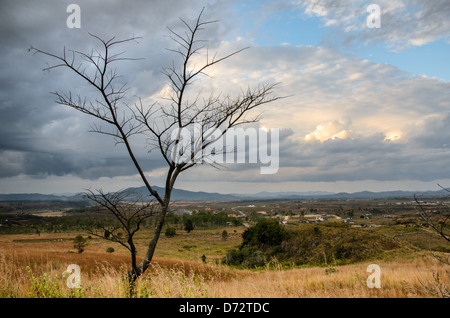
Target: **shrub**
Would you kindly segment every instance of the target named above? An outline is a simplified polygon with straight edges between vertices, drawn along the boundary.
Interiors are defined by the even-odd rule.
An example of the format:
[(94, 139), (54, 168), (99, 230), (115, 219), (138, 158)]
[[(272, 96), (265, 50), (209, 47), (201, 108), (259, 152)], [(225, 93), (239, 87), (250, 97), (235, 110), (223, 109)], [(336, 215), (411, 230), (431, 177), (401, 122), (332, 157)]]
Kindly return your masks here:
[(76, 248), (79, 254), (83, 252), (85, 247), (88, 243), (86, 238), (83, 238), (83, 236), (79, 235), (75, 237), (73, 243), (74, 248)]
[(263, 251), (254, 247), (244, 247), (237, 250), (233, 250), (227, 253), (227, 254), (223, 260), (223, 263), (228, 265), (235, 266), (242, 266), (248, 268), (256, 268), (265, 266), (266, 262), (266, 257)]
[(106, 250), (107, 253), (112, 253), (116, 250), (112, 247), (108, 247)]
[(243, 241), (238, 250), (230, 251), (223, 260), (225, 264), (237, 266), (241, 265), (248, 268), (255, 268), (265, 266), (268, 259), (282, 252), (281, 245), (282, 241), (288, 238), (286, 230), (277, 220), (265, 219), (260, 219), (256, 225), (247, 229), (243, 234)]
[(285, 229), (277, 220), (267, 219), (260, 219), (256, 225), (247, 229), (243, 234), (243, 239), (242, 246), (254, 246), (264, 248), (264, 247), (275, 246), (280, 245), (283, 240), (287, 238), (287, 233)]
[[(244, 239), (238, 250), (230, 251), (223, 260), (224, 264), (252, 268), (265, 266), (269, 260), (275, 259), (282, 264), (294, 264), (298, 266), (306, 265), (315, 266), (348, 264), (383, 257), (385, 252), (399, 247), (399, 245), (388, 238), (376, 233), (354, 228), (349, 226), (331, 222), (320, 224), (303, 224), (287, 230), (276, 221), (267, 219), (260, 221), (253, 227), (246, 230), (243, 235)], [(332, 274), (333, 270), (329, 269), (326, 274)]]
[(167, 227), (165, 232), (165, 236), (170, 237), (174, 237), (176, 234), (176, 229), (173, 227)]
[(187, 219), (185, 223), (185, 229), (184, 227), (185, 231), (187, 231), (189, 233), (194, 229), (194, 225), (191, 219)]
[(297, 265), (326, 265), (331, 263), (337, 265), (348, 264), (371, 259), (381, 258), (384, 252), (397, 248), (398, 244), (389, 239), (378, 234), (359, 229), (353, 228), (347, 225), (341, 225), (331, 222), (327, 224), (315, 225), (303, 224), (290, 231), (289, 239), (282, 242), (283, 256), (294, 261)]
[(228, 232), (225, 230), (223, 230), (222, 234), (221, 234), (223, 242), (224, 241), (226, 241), (228, 237)]

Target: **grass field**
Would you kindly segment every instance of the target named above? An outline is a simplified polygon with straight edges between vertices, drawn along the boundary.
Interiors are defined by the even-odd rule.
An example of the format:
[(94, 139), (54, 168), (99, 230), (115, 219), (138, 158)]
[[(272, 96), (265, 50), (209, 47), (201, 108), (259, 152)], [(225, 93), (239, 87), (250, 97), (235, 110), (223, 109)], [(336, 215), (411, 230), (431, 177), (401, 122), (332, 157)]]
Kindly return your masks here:
[[(235, 233), (233, 229), (227, 229), (231, 236), (224, 242), (220, 234), (223, 229), (205, 230), (196, 230), (191, 233), (182, 233), (173, 238), (169, 238), (162, 236), (150, 269), (139, 279), (135, 293), (135, 297), (246, 297), (250, 298), (269, 297), (281, 298), (302, 297), (322, 298), (339, 297), (380, 297), (384, 298), (411, 297), (440, 297), (439, 291), (449, 284), (449, 267), (439, 262), (426, 252), (407, 253), (394, 259), (377, 262), (381, 269), (381, 288), (367, 288), (367, 278), (371, 275), (367, 271), (368, 262), (342, 266), (283, 269), (279, 266), (271, 269), (253, 270), (234, 269), (220, 264), (219, 260), (223, 257), (227, 250), (237, 247), (241, 241), (240, 233), (243, 229), (237, 228)], [(92, 239), (82, 254), (76, 253), (72, 243), (73, 237), (80, 233), (51, 233), (53, 234), (0, 235), (0, 297), (129, 297), (125, 276), (129, 261), (129, 256), (126, 250), (100, 239)], [(81, 289), (71, 289), (66, 286), (67, 276), (62, 275), (69, 264), (78, 264), (81, 269)], [(137, 239), (139, 252), (142, 256), (146, 243), (144, 231)], [(113, 253), (105, 253), (108, 246), (112, 246), (117, 250)], [(206, 257), (206, 264), (199, 259), (203, 253)], [(430, 289), (425, 293), (425, 286)], [(437, 292), (434, 296), (432, 290)]]

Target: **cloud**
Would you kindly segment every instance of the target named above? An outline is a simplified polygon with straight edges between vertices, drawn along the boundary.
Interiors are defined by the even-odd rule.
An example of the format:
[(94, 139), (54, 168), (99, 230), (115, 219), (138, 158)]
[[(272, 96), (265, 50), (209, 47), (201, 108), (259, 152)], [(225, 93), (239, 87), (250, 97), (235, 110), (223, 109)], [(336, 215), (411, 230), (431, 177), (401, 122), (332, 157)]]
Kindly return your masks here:
[[(136, 1), (131, 5), (124, 1), (76, 1), (81, 9), (81, 29), (69, 29), (66, 25), (68, 2), (44, 1), (35, 2), (21, 1), (2, 2), (0, 13), (0, 53), (3, 59), (0, 77), (0, 150), (2, 166), (0, 177), (11, 177), (23, 174), (38, 177), (52, 175), (61, 176), (69, 174), (89, 179), (118, 176), (135, 173), (134, 168), (121, 145), (114, 146), (114, 142), (105, 136), (89, 133), (93, 124), (101, 124), (93, 118), (56, 104), (50, 92), (80, 94), (93, 97), (94, 90), (66, 69), (54, 69), (47, 73), (41, 70), (55, 62), (42, 55), (34, 55), (29, 52), (30, 45), (55, 54), (62, 54), (63, 48), (88, 52), (92, 49), (101, 49), (98, 42), (87, 34), (89, 32), (106, 39), (113, 37), (121, 39), (137, 36), (142, 38), (118, 49), (126, 51), (126, 56), (144, 59), (117, 64), (117, 71), (130, 88), (128, 96), (131, 103), (136, 101), (137, 96), (145, 97), (153, 95), (165, 85), (165, 79), (161, 72), (163, 66), (171, 65), (175, 57), (165, 49), (174, 45), (168, 36), (167, 26), (178, 29), (181, 24), (180, 17), (190, 21), (205, 7), (204, 20), (219, 19), (221, 23), (211, 24), (202, 34), (213, 43), (234, 27), (231, 19), (225, 19), (228, 13), (226, 1), (209, 2), (201, 0), (192, 2), (170, 0)], [(135, 152), (143, 161), (147, 170), (160, 167), (163, 161), (154, 154), (148, 154), (148, 148), (136, 146)], [(145, 140), (135, 139), (136, 144), (145, 145)]]
[[(251, 85), (259, 80), (280, 82), (278, 94), (290, 96), (263, 109), (262, 125), (270, 128), (274, 127), (283, 128), (280, 138), (280, 169), (276, 175), (261, 176), (257, 165), (228, 165), (226, 171), (227, 180), (238, 182), (325, 182), (379, 180), (421, 180), (428, 181), (450, 177), (445, 168), (450, 152), (443, 141), (447, 138), (448, 102), (449, 83), (404, 72), (391, 65), (374, 63), (330, 48), (318, 48), (307, 46), (283, 46), (279, 47), (255, 47), (217, 66), (211, 74), (212, 78), (204, 78), (202, 85), (217, 91)], [(207, 169), (203, 172), (197, 169), (186, 177), (193, 182), (203, 182), (220, 179), (224, 172)], [(231, 51), (243, 44), (225, 42), (217, 49)]]
[(273, 175), (260, 175), (259, 165), (241, 164), (231, 164), (221, 171), (212, 168), (202, 167), (188, 172), (183, 177), (183, 181), (196, 182), (209, 182), (222, 179), (225, 172), (227, 182), (248, 182), (272, 184), (281, 183), (310, 182), (336, 182), (347, 181), (360, 182), (368, 180), (382, 181), (419, 180), (428, 182), (441, 179), (450, 179), (448, 164), (449, 151), (448, 146), (442, 147), (437, 147), (433, 145), (424, 146), (422, 138), (414, 138), (408, 142), (393, 142), (386, 140), (386, 136), (382, 134), (376, 134), (369, 136), (359, 136), (352, 139), (332, 139), (322, 142), (307, 142), (295, 138), (293, 132), (288, 133), (280, 134), (280, 166), (278, 172)]
[[(283, 46), (279, 47), (253, 47), (216, 66), (203, 78), (196, 83), (205, 94), (212, 92), (234, 93), (248, 86), (253, 87), (262, 82), (280, 82), (276, 94), (289, 97), (263, 108), (262, 125), (268, 128), (281, 128), (284, 132), (283, 141), (280, 145), (280, 173), (275, 176), (260, 177), (259, 166), (232, 166), (229, 171), (251, 169), (259, 172), (250, 178), (244, 173), (236, 175), (237, 180), (268, 180), (272, 178), (279, 180), (322, 180), (408, 177), (407, 173), (400, 174), (399, 164), (412, 166), (411, 149), (402, 143), (421, 138), (409, 137), (425, 117), (438, 118), (448, 108), (447, 93), (450, 84), (404, 72), (390, 65), (378, 64), (330, 49), (301, 46)], [(5, 134), (11, 136), (2, 141), (3, 149), (28, 152), (26, 157), (36, 152), (38, 159), (25, 161), (22, 169), (11, 169), (8, 175), (21, 173), (40, 174), (44, 173), (55, 174), (68, 173), (86, 178), (110, 177), (132, 173), (133, 167), (129, 165), (125, 151), (120, 145), (114, 147), (112, 141), (104, 136), (88, 135), (91, 119), (83, 115), (55, 107), (49, 112), (35, 112), (37, 117), (29, 118), (23, 108), (5, 107), (5, 114), (12, 120), (3, 127)], [(221, 54), (228, 54), (246, 45), (241, 42), (220, 42), (213, 49)], [(19, 125), (17, 119), (24, 123), (35, 121), (36, 125), (26, 129), (22, 126), (18, 134), (11, 133), (8, 125)], [(145, 165), (148, 172), (157, 169), (164, 163), (152, 152), (152, 164)], [(381, 167), (389, 166), (387, 158), (392, 158), (392, 172), (384, 172)], [(146, 158), (146, 148), (139, 151), (140, 158)], [(428, 124), (430, 132), (436, 127), (445, 127)], [(45, 150), (55, 155), (38, 155)], [(196, 96), (197, 92), (193, 87), (189, 94)], [(145, 144), (145, 140), (139, 140), (136, 145)], [(42, 162), (52, 163), (56, 159), (60, 164), (46, 164)], [(47, 87), (49, 83), (43, 82), (41, 87)], [(108, 159), (120, 157), (123, 161)], [(287, 169), (292, 169), (297, 173), (289, 173)], [(152, 97), (157, 98), (159, 93), (153, 93)], [(71, 151), (77, 151), (77, 156), (73, 156)], [(387, 141), (397, 140), (395, 144)]]
[[(202, 86), (217, 91), (226, 91), (254, 85), (260, 82), (280, 82), (276, 93), (287, 98), (263, 108), (262, 124), (268, 127), (293, 128), (298, 137), (302, 138), (315, 131), (318, 126), (324, 124), (331, 134), (328, 138), (344, 130), (353, 134), (370, 135), (377, 133), (386, 134), (405, 130), (412, 124), (420, 121), (426, 116), (443, 113), (448, 110), (448, 94), (450, 83), (415, 75), (401, 70), (389, 64), (379, 64), (328, 48), (318, 48), (310, 46), (281, 46), (279, 47), (254, 47), (216, 66), (211, 74), (211, 78), (202, 80)], [(225, 42), (217, 51), (231, 52), (244, 44)], [(338, 122), (342, 118), (351, 118), (351, 122)]]
[[(65, 25), (67, 3), (55, 4), (49, 1), (31, 2), (12, 1), (3, 3), (0, 12), (0, 52), (3, 58), (0, 87), (0, 177), (5, 180), (26, 175), (36, 178), (59, 176), (97, 181), (104, 178), (124, 179), (137, 173), (123, 148), (105, 136), (88, 133), (93, 122), (92, 118), (56, 104), (49, 92), (54, 91), (93, 94), (88, 85), (69, 73), (59, 69), (46, 73), (41, 71), (50, 61), (42, 56), (33, 56), (27, 50), (30, 44), (59, 54), (64, 46), (86, 51), (96, 44), (86, 33), (91, 31), (102, 36), (128, 37), (134, 35), (144, 37), (126, 48), (127, 56), (146, 59), (119, 65), (118, 70), (128, 84), (130, 100), (138, 96), (150, 103), (157, 98), (162, 102), (161, 93), (168, 83), (161, 72), (163, 66), (171, 66), (175, 56), (165, 49), (174, 45), (167, 36), (166, 25), (176, 28), (181, 24), (177, 17), (195, 17), (202, 6), (206, 5), (205, 17), (221, 21), (206, 29), (203, 37), (209, 40), (210, 51), (222, 56), (248, 46), (247, 50), (215, 66), (188, 91), (191, 97), (197, 96), (196, 86), (205, 94), (216, 93), (233, 94), (262, 83), (280, 82), (275, 94), (288, 97), (263, 107), (261, 125), (268, 128), (280, 128), (280, 169), (276, 175), (261, 175), (259, 164), (229, 165), (223, 172), (201, 166), (181, 176), (184, 181), (200, 181), (271, 182), (332, 182), (340, 180), (432, 180), (450, 176), (446, 170), (449, 154), (448, 114), (450, 83), (405, 72), (391, 65), (376, 63), (343, 53), (332, 47), (294, 46), (288, 45), (268, 47), (257, 46), (248, 39), (235, 39), (231, 35), (239, 25), (230, 13), (230, 5), (225, 1), (208, 2), (162, 1), (138, 1), (131, 6), (123, 1), (78, 1), (82, 11), (82, 26), (80, 30), (68, 29)], [(347, 40), (382, 41), (397, 49), (440, 39), (447, 31), (448, 10), (443, 1), (379, 1), (383, 11), (382, 29), (375, 36), (363, 27), (365, 15), (364, 1), (355, 1), (356, 9), (346, 1), (305, 1), (296, 2), (310, 14), (319, 17), (331, 28), (340, 28)], [(144, 170), (161, 182), (164, 162), (155, 152), (148, 153), (145, 137), (133, 141), (138, 158), (144, 161)], [(412, 12), (405, 4), (417, 4)], [(198, 55), (196, 62), (201, 63), (204, 57)], [(396, 24), (405, 23), (396, 30)]]
[(323, 142), (327, 140), (334, 139), (346, 139), (351, 137), (351, 119), (347, 118), (342, 119), (318, 125), (314, 131), (306, 135), (305, 138), (306, 141), (319, 141)]
[(410, 134), (410, 139), (417, 147), (422, 148), (431, 149), (444, 152), (448, 151), (450, 148), (450, 114), (448, 111), (447, 113), (432, 115), (428, 116), (422, 121), (411, 127), (409, 134)]
[[(450, 22), (447, 18), (450, 13), (450, 6), (448, 0), (437, 0), (433, 1), (421, 0), (381, 0), (375, 1), (359, 0), (349, 1), (327, 0), (299, 0), (294, 3), (294, 7), (299, 7), (306, 15), (318, 17), (323, 21), (324, 26), (333, 28), (333, 35), (326, 39), (335, 43), (337, 39), (342, 39), (342, 43), (349, 45), (357, 42), (365, 45), (369, 44), (386, 43), (391, 50), (400, 51), (411, 46), (421, 46), (442, 39), (448, 38), (450, 31)], [(369, 15), (366, 8), (373, 3), (379, 5), (381, 12), (381, 29), (368, 28), (366, 21)]]

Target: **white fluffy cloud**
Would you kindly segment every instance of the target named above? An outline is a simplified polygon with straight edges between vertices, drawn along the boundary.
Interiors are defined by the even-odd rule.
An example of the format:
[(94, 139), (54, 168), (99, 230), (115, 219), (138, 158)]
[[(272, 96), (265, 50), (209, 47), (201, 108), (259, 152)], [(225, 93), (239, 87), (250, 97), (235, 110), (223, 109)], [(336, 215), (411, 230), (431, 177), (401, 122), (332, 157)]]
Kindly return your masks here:
[[(277, 94), (288, 97), (264, 108), (262, 122), (265, 127), (292, 128), (299, 139), (303, 139), (306, 135), (310, 135), (311, 139), (329, 139), (336, 135), (369, 136), (380, 132), (391, 140), (396, 135), (403, 138), (408, 129), (428, 116), (441, 114), (449, 110), (448, 93), (450, 89), (450, 83), (420, 76), (402, 71), (389, 64), (379, 64), (331, 49), (302, 46), (283, 46), (279, 47), (254, 47), (216, 66), (210, 74), (212, 78), (205, 78), (201, 85), (216, 91), (231, 91), (243, 87), (255, 85), (260, 82), (280, 82)], [(224, 43), (216, 50), (227, 53), (245, 45), (238, 43)]]
[(306, 141), (319, 141), (323, 142), (327, 140), (334, 139), (346, 139), (351, 137), (351, 120), (348, 118), (338, 120), (318, 125), (314, 131), (306, 135), (305, 138)]
[[(227, 168), (227, 180), (261, 182), (294, 182), (307, 181), (312, 182), (348, 180), (434, 180), (440, 178), (450, 178), (445, 167), (450, 153), (446, 140), (449, 130), (445, 124), (448, 120), (450, 83), (405, 72), (387, 64), (378, 64), (332, 49), (285, 45), (280, 47), (254, 47), (214, 68), (210, 78), (205, 78), (201, 85), (217, 91), (231, 91), (239, 87), (251, 86), (260, 81), (274, 81), (281, 82), (277, 94), (290, 96), (263, 108), (262, 125), (269, 128), (282, 128), (284, 132), (280, 145), (280, 169), (276, 175), (260, 176), (259, 167), (232, 165)], [(198, 171), (189, 175), (191, 180), (206, 181), (219, 176), (221, 172), (208, 171), (204, 174)], [(220, 44), (217, 50), (226, 53), (238, 48), (244, 43), (227, 43)]]

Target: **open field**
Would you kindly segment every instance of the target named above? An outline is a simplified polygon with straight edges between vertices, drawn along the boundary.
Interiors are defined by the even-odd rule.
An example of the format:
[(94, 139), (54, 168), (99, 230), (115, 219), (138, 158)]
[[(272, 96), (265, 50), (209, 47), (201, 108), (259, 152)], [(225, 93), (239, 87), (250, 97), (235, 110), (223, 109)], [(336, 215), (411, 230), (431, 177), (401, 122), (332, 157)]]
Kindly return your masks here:
[[(410, 202), (360, 200), (343, 202), (319, 202), (315, 201), (227, 203), (206, 204), (186, 203), (181, 207), (190, 211), (200, 211), (208, 209), (212, 213), (223, 212), (240, 218), (243, 222), (241, 226), (204, 224), (187, 233), (180, 223), (170, 225), (177, 227), (177, 236), (171, 237), (161, 236), (150, 268), (138, 281), (134, 297), (153, 297), (286, 298), (309, 297), (314, 298), (357, 297), (366, 298), (441, 297), (450, 284), (449, 267), (432, 256), (432, 251), (448, 257), (450, 250), (448, 243), (431, 230), (419, 225), (416, 211)], [(67, 213), (67, 207), (62, 208), (45, 206), (30, 206), (29, 211), (6, 210), (2, 212), (3, 227), (0, 236), (0, 297), (129, 297), (125, 276), (130, 264), (129, 252), (123, 246), (95, 237), (90, 237), (84, 252), (79, 255), (73, 245), (73, 240), (76, 235), (87, 237), (86, 231), (73, 229), (85, 226), (82, 213)], [(290, 264), (273, 261), (263, 267), (252, 269), (222, 265), (222, 261), (229, 251), (238, 248), (242, 242), (242, 233), (260, 218), (277, 219), (290, 229), (297, 229), (301, 232), (317, 227), (323, 238), (354, 236), (355, 244), (350, 240), (335, 240), (319, 247), (327, 246), (331, 248), (338, 243), (345, 246), (366, 248), (375, 244), (369, 238), (376, 237), (395, 243), (391, 249), (379, 251), (380, 244), (375, 255), (346, 265), (341, 261), (336, 261), (334, 252), (319, 263)], [(62, 275), (70, 264), (78, 264), (81, 269), (81, 289), (71, 289), (66, 286), (67, 276)], [(368, 288), (368, 264), (378, 264), (381, 269), (381, 288)], [(151, 232), (147, 227), (136, 234), (135, 241), (139, 256), (145, 253)], [(328, 222), (345, 223), (347, 227), (336, 227)], [(228, 236), (225, 241), (221, 235), (223, 230), (227, 230)], [(105, 252), (109, 246), (116, 250), (112, 253)], [(322, 251), (310, 257), (320, 257)], [(311, 236), (304, 236), (305, 240), (312, 240)]]
[[(434, 288), (438, 285), (433, 275), (439, 274), (443, 284), (449, 284), (448, 267), (436, 260), (427, 253), (419, 253), (413, 257), (386, 261), (376, 262), (381, 268), (381, 289), (368, 289), (366, 281), (369, 275), (366, 270), (370, 262), (341, 266), (283, 269), (279, 267), (254, 271), (231, 268), (211, 262), (192, 261), (187, 254), (194, 260), (200, 252), (191, 253), (187, 250), (179, 253), (179, 259), (163, 256), (175, 253), (175, 247), (181, 244), (190, 243), (194, 238), (185, 238), (181, 236), (175, 241), (168, 242), (169, 238), (162, 238), (158, 251), (150, 269), (139, 281), (136, 291), (136, 297), (243, 297), (251, 298), (268, 297), (280, 298), (303, 297), (345, 297), (384, 297), (388, 298), (405, 297), (440, 297), (423, 292), (424, 286), (429, 285)], [(129, 256), (124, 252), (106, 253), (103, 243), (97, 242), (87, 247), (85, 252), (81, 254), (75, 253), (71, 242), (72, 233), (53, 235), (5, 235), (0, 237), (0, 283), (1, 297), (128, 297), (124, 276), (129, 263)], [(69, 264), (76, 264), (80, 266), (82, 287), (77, 293), (66, 286), (66, 278), (63, 274)], [(211, 237), (207, 238), (208, 230), (203, 235), (211, 247), (207, 259), (213, 259), (214, 250), (220, 248), (222, 242)], [(197, 248), (201, 247), (197, 237)]]

